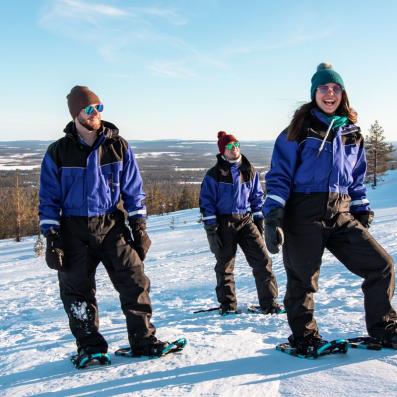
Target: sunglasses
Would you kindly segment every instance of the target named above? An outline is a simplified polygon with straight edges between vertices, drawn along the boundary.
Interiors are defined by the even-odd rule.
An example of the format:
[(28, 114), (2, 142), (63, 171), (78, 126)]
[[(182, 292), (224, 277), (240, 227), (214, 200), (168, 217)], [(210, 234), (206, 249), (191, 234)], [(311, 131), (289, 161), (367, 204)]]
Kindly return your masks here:
[(238, 148), (240, 147), (240, 143), (237, 141), (229, 143), (225, 146), (228, 150), (232, 150), (234, 148)]
[(104, 105), (101, 103), (97, 105), (90, 105), (84, 108), (84, 111), (86, 115), (91, 115), (92, 113), (93, 115), (95, 108), (97, 112), (102, 112), (104, 108)]
[(325, 85), (321, 85), (317, 87), (317, 89), (320, 93), (321, 94), (327, 94), (329, 91), (330, 89), (335, 95), (339, 95), (342, 93), (343, 89), (338, 85), (330, 86)]

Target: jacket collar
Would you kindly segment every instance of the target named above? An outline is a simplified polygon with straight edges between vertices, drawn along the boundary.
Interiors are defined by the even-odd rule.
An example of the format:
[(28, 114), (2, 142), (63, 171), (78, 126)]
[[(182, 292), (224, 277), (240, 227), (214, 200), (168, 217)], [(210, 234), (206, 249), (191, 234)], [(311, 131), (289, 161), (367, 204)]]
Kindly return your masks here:
[[(103, 121), (102, 120), (101, 127), (98, 131), (98, 135), (102, 133), (105, 137), (105, 139), (110, 139), (115, 137), (118, 136), (119, 132), (118, 128), (113, 124), (109, 122), (105, 121)], [(78, 140), (78, 135), (76, 127), (74, 121), (70, 121), (66, 126), (64, 130), (64, 133), (68, 136), (75, 139), (76, 140)]]
[(241, 162), (237, 163), (230, 163), (226, 160), (225, 160), (221, 154), (219, 154), (215, 157), (217, 157), (217, 162), (218, 166), (222, 169), (229, 169), (233, 166), (235, 166), (235, 165), (239, 167), (241, 171), (244, 171), (252, 167), (251, 166), (251, 165), (247, 158), (242, 154), (241, 155)]

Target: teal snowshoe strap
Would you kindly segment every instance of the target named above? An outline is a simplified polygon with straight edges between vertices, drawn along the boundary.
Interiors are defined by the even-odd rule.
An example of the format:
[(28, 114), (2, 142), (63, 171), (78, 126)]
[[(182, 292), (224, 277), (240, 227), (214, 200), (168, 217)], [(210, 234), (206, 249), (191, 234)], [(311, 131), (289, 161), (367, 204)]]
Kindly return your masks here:
[(164, 344), (156, 346), (152, 348), (148, 349), (137, 349), (133, 350), (130, 346), (118, 348), (115, 352), (115, 356), (134, 357), (139, 357), (143, 356), (157, 358), (171, 353), (175, 353), (183, 350), (187, 343), (187, 338), (180, 338), (172, 342), (165, 342)]
[(82, 369), (90, 366), (99, 365), (110, 365), (111, 363), (110, 355), (107, 353), (95, 353), (91, 354), (85, 353), (83, 354), (78, 354), (71, 356), (71, 360), (74, 366), (78, 369)]

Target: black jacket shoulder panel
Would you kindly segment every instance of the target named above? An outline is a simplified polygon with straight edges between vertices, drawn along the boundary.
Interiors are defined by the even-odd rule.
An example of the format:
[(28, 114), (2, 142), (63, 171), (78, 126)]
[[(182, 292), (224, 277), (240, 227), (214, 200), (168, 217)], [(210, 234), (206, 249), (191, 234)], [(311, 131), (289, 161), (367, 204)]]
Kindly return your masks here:
[(87, 157), (86, 150), (84, 150), (84, 145), (78, 142), (77, 137), (67, 134), (66, 136), (60, 139), (49, 146), (47, 152), (50, 156), (58, 168), (63, 167), (86, 167), (86, 159)]
[[(314, 116), (310, 115), (303, 123), (303, 133), (300, 138), (298, 143), (302, 142), (305, 139), (309, 137), (317, 139), (323, 140), (326, 135), (328, 129), (327, 125), (323, 123)], [(332, 142), (335, 134), (331, 131), (328, 136), (326, 140), (328, 142)]]
[(110, 138), (106, 138), (105, 142), (98, 148), (99, 152), (100, 164), (103, 165), (121, 161), (123, 161), (125, 154), (125, 148), (123, 140), (119, 135)]
[[(64, 130), (65, 136), (57, 141), (50, 145), (47, 151), (55, 163), (59, 167), (78, 167), (85, 168), (87, 165), (87, 158), (93, 149), (81, 143), (78, 137), (75, 124), (72, 120), (66, 126)], [(119, 131), (115, 125), (106, 121), (102, 121), (102, 131), (105, 136), (104, 142), (98, 147), (99, 163), (101, 165), (122, 161), (124, 157), (124, 151), (125, 140), (118, 135)]]
[(242, 174), (243, 180), (243, 182), (247, 182), (253, 180), (255, 176), (256, 170), (255, 168), (243, 154), (242, 157), (242, 163), (240, 167), (240, 170)]

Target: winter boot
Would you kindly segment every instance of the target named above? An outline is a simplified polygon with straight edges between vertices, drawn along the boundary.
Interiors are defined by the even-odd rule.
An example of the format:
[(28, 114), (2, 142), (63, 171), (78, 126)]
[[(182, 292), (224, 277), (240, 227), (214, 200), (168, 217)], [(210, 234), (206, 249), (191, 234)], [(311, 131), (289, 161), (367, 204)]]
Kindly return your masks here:
[(370, 331), (370, 336), (377, 338), (381, 342), (384, 347), (390, 348), (397, 349), (397, 321), (390, 321), (390, 322), (378, 324), (380, 325), (373, 328), (375, 329), (371, 333)]
[(297, 354), (301, 355), (306, 356), (316, 355), (317, 350), (321, 347), (328, 343), (326, 340), (322, 339), (321, 335), (315, 334), (310, 334), (304, 337), (295, 337), (292, 335), (288, 338), (290, 345), (296, 349)]
[(161, 357), (169, 344), (168, 342), (163, 342), (159, 340), (154, 336), (150, 336), (149, 338), (145, 338), (131, 346), (132, 355), (136, 357), (142, 356), (157, 357)]
[(219, 309), (219, 314), (223, 316), (229, 315), (232, 314), (238, 314), (239, 312), (236, 308), (229, 305), (221, 305), (221, 307)]
[(278, 314), (285, 313), (285, 310), (283, 306), (278, 303), (279, 302), (274, 301), (271, 305), (264, 307), (262, 307), (260, 308), (262, 313), (265, 314)]

